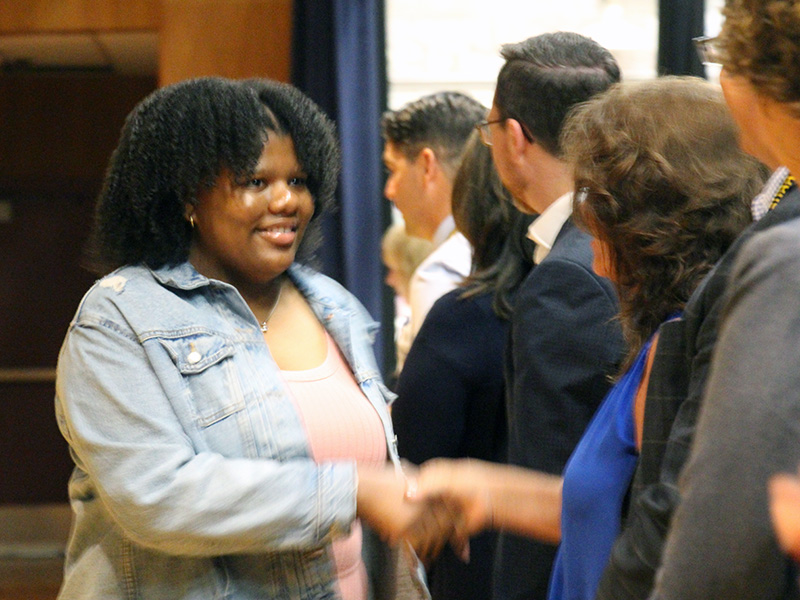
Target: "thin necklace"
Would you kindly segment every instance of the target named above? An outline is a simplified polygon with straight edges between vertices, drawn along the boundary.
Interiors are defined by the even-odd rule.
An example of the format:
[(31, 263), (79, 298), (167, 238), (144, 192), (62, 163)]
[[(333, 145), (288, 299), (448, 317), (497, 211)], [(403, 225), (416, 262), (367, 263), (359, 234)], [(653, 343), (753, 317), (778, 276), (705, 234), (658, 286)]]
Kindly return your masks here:
[(281, 284), (276, 300), (268, 315), (265, 320), (261, 321), (260, 328), (263, 333), (265, 333), (268, 331), (268, 322), (273, 315), (280, 301), (283, 288), (283, 284)]

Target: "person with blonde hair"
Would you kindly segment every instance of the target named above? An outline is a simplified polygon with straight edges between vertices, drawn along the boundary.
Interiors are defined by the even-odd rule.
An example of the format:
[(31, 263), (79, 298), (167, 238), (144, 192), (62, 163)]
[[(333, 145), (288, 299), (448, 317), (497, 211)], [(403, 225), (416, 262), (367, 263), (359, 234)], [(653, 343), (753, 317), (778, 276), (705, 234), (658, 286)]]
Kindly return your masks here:
[(410, 280), (415, 270), (430, 252), (432, 248), (432, 243), (425, 239), (411, 236), (407, 234), (404, 222), (396, 222), (389, 226), (384, 233), (381, 243), (382, 259), (387, 271), (385, 282), (394, 290), (396, 295), (408, 302)]
[(394, 378), (402, 370), (405, 353), (411, 344), (411, 340), (406, 338), (412, 334), (408, 326), (411, 316), (411, 308), (409, 302), (409, 292), (411, 279), (416, 269), (430, 253), (433, 247), (432, 242), (426, 239), (410, 236), (406, 231), (405, 225), (401, 220), (389, 226), (384, 233), (381, 244), (382, 260), (386, 270), (385, 283), (393, 289), (395, 294), (394, 301), (395, 310), (394, 329), (394, 337), (397, 348)]

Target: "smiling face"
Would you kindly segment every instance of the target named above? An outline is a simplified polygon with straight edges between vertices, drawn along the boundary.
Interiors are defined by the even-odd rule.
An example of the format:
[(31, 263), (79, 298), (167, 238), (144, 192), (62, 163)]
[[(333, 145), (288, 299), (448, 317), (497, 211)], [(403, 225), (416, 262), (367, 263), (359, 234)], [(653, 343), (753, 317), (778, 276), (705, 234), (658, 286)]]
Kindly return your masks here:
[(187, 218), (191, 217), (194, 222), (193, 240), (189, 260), (202, 275), (229, 283), (240, 288), (268, 283), (286, 271), (293, 261), (304, 232), (314, 212), (314, 202), (306, 183), (306, 175), (297, 160), (291, 137), (270, 134), (253, 173), (243, 181), (234, 181), (231, 172), (223, 171), (211, 189), (199, 191), (196, 205), (187, 205)]

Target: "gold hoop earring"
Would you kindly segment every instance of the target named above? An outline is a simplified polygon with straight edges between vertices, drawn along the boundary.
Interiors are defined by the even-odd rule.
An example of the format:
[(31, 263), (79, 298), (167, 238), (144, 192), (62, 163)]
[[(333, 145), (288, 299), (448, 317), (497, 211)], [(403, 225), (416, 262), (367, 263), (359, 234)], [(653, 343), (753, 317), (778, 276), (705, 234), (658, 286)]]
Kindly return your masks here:
[(193, 217), (194, 216), (190, 216), (189, 218), (189, 222), (192, 229), (196, 228), (195, 227), (195, 223)]

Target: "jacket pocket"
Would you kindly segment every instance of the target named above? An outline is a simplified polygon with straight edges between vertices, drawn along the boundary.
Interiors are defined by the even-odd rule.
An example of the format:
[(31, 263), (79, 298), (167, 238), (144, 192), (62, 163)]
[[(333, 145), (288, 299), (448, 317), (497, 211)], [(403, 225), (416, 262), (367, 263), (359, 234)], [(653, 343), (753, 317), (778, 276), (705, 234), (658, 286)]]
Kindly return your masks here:
[(196, 423), (201, 428), (206, 428), (244, 409), (245, 405), (244, 398), (234, 364), (235, 353), (233, 345), (221, 336), (205, 333), (194, 333), (182, 337), (160, 338), (159, 341), (172, 359), (183, 378), (190, 394)]

